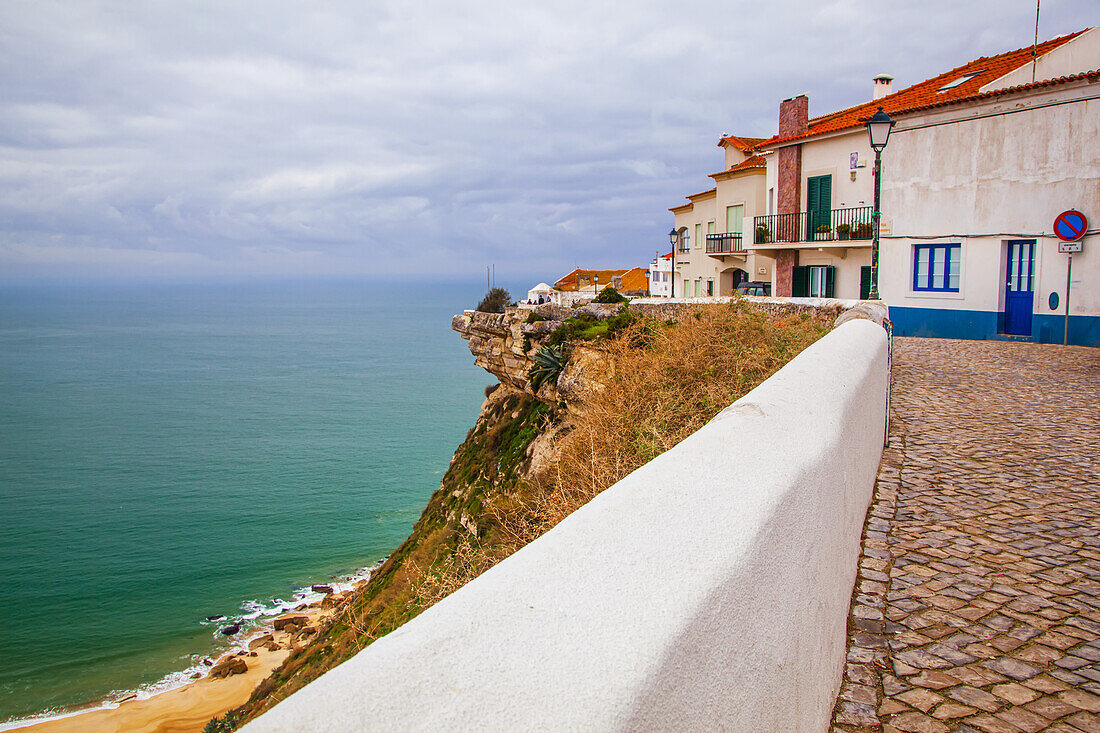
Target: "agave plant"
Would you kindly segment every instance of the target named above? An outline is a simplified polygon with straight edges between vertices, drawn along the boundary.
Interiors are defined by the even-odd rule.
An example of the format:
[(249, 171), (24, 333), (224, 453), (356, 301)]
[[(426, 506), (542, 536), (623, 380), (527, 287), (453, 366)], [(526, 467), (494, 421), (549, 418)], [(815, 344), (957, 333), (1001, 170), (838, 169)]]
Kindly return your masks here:
[(536, 391), (548, 380), (556, 381), (565, 366), (568, 359), (568, 351), (564, 343), (554, 346), (544, 345), (534, 356), (535, 365), (530, 372), (531, 388)]

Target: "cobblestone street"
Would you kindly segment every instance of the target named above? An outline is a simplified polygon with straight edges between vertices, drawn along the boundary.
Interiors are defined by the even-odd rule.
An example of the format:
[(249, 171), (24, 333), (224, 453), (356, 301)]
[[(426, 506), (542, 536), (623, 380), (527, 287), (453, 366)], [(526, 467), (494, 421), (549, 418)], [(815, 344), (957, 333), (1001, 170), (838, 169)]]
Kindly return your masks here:
[(890, 446), (884, 453), (863, 537), (863, 551), (849, 619), (849, 645), (843, 685), (835, 708), (833, 731), (945, 732), (950, 731), (1100, 733), (1100, 445), (1100, 349), (1003, 342), (895, 338)]

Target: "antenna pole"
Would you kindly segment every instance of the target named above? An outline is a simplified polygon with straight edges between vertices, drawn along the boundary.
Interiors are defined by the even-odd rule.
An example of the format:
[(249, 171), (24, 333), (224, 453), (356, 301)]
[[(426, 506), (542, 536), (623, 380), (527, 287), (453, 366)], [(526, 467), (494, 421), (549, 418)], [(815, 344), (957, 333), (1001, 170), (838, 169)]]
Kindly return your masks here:
[(1032, 58), (1032, 84), (1036, 81), (1037, 46), (1039, 22), (1040, 0), (1036, 0), (1036, 7), (1035, 30)]

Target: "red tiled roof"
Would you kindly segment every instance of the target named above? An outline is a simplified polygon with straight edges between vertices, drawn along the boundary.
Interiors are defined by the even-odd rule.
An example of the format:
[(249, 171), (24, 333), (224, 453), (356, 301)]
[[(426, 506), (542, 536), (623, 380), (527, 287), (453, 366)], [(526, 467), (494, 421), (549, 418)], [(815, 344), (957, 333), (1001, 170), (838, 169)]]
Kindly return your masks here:
[[(993, 56), (980, 58), (932, 78), (881, 98), (829, 114), (810, 119), (807, 133), (783, 138), (775, 136), (754, 147), (758, 150), (823, 134), (859, 127), (881, 106), (889, 115), (946, 104), (980, 96), (979, 89), (1025, 64), (1032, 59), (1032, 46), (1023, 48)], [(1037, 56), (1042, 56), (1085, 32), (1085, 30), (1040, 43), (1036, 50)], [(961, 79), (966, 80), (948, 89), (943, 88)]]
[(761, 155), (753, 155), (744, 161), (718, 173), (708, 175), (713, 178), (724, 175), (757, 168), (766, 168), (766, 159)]
[(721, 138), (718, 143), (719, 147), (729, 145), (746, 152), (758, 145), (766, 140), (766, 138), (757, 138), (729, 135)]
[(1087, 80), (1094, 82), (1100, 80), (1100, 68), (1072, 75), (1018, 85), (975, 94), (959, 99), (942, 100), (914, 107), (897, 110), (897, 114), (920, 111), (970, 101), (986, 99), (1033, 89), (1054, 86), (1074, 81)]
[(603, 285), (611, 285), (613, 277), (622, 277), (622, 291), (646, 290), (646, 268), (636, 268), (609, 270), (598, 270), (576, 269), (554, 283), (554, 289), (561, 291), (577, 291), (581, 287), (590, 287), (596, 277)]

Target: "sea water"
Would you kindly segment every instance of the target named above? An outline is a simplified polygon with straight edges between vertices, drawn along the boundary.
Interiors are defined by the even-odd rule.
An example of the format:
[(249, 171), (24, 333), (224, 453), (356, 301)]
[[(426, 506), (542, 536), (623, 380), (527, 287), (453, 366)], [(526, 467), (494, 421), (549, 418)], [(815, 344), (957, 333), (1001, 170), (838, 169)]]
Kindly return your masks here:
[(0, 722), (137, 690), (145, 694), (179, 683), (193, 666), (225, 644), (219, 628), (235, 620), (253, 620), (310, 599), (309, 585), (359, 577), (406, 538), (474, 419), (490, 376), (474, 366), (464, 343), (449, 327), (451, 315), (475, 304), (485, 287), (319, 281), (188, 285), (0, 285), (0, 602), (4, 606), (0, 670)]

